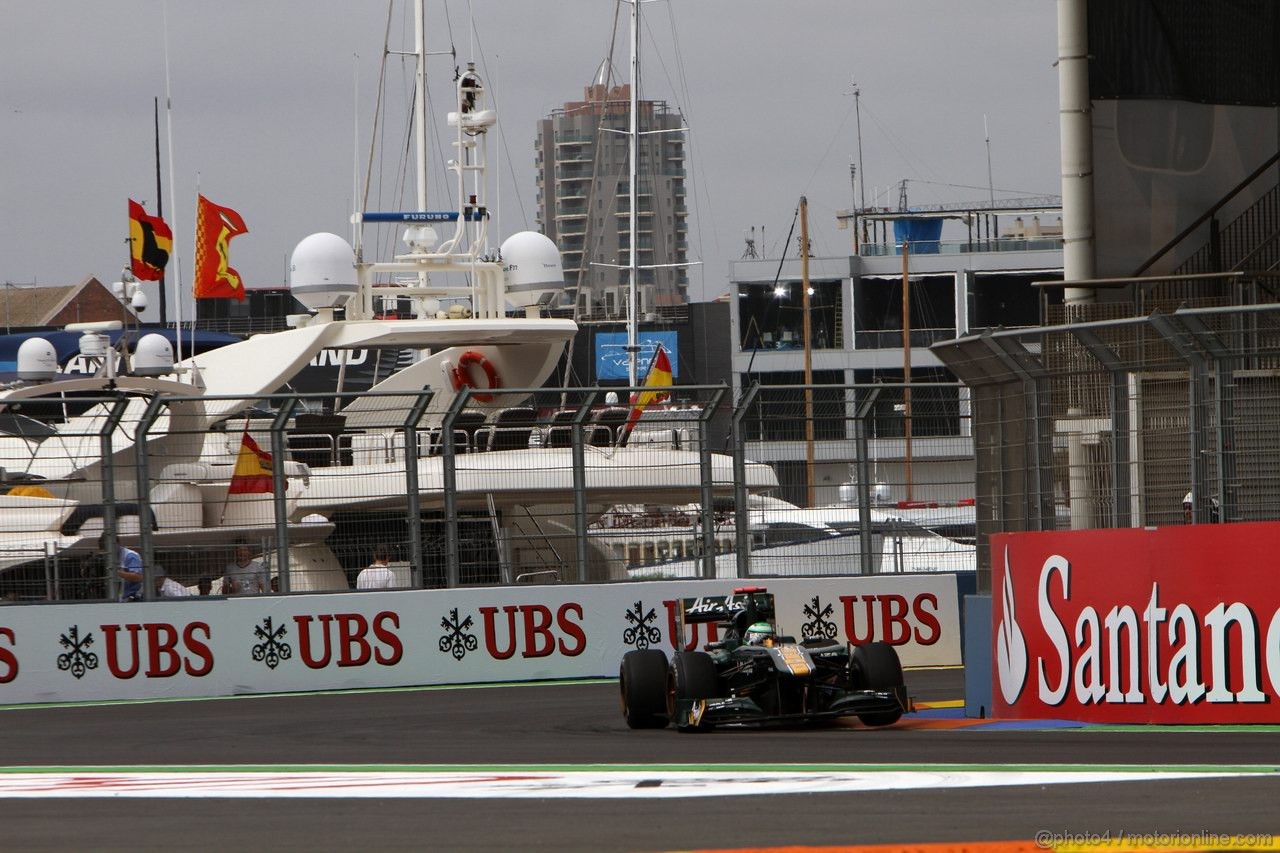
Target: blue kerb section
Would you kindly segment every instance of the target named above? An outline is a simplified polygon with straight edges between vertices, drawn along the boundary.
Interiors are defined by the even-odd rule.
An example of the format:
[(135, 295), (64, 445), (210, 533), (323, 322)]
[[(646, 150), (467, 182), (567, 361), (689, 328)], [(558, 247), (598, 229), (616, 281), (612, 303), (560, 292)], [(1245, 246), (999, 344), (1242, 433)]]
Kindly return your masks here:
[(1061, 720), (1007, 720), (1005, 721), (993, 721), (981, 725), (982, 730), (1036, 730), (1059, 729), (1072, 729), (1087, 728), (1089, 724), (1077, 721)]
[(964, 624), (962, 656), (964, 665), (965, 683), (965, 716), (974, 718), (991, 716), (992, 708), (992, 693), (993, 675), (991, 665), (992, 631), (992, 600), (990, 594), (974, 595), (963, 597)]
[(962, 708), (957, 707), (955, 708), (923, 708), (912, 712), (911, 717), (923, 719), (959, 719), (965, 716)]

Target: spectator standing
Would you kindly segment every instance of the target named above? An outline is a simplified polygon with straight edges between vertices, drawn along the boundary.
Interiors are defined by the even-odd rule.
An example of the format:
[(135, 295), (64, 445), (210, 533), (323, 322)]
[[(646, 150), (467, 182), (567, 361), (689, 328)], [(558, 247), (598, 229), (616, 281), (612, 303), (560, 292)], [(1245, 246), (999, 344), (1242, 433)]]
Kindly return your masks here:
[[(116, 576), (123, 582), (119, 601), (138, 601), (143, 600), (143, 567), (141, 558), (138, 553), (122, 545), (118, 545)], [(105, 533), (99, 540), (99, 548), (106, 557), (107, 539)]]
[(389, 565), (389, 549), (384, 545), (379, 544), (373, 550), (373, 561), (371, 565), (360, 572), (357, 578), (356, 589), (385, 589), (394, 587), (395, 583), (394, 575)]
[(267, 572), (262, 563), (253, 557), (253, 549), (247, 544), (241, 543), (236, 546), (234, 560), (226, 566), (222, 589), (224, 594), (246, 594), (265, 593), (267, 589)]

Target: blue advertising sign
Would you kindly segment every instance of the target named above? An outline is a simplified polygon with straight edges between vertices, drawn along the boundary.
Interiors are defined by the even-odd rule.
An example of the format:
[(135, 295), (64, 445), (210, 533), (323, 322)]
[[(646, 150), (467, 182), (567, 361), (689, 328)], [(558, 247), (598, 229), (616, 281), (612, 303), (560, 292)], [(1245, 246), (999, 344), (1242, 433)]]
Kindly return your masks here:
[[(596, 380), (628, 380), (628, 356), (626, 350), (627, 337), (625, 333), (602, 332), (595, 336)], [(676, 331), (642, 331), (637, 333), (637, 343), (640, 348), (637, 363), (637, 383), (642, 384), (659, 345), (665, 349), (671, 364), (673, 380), (679, 378), (678, 335)]]

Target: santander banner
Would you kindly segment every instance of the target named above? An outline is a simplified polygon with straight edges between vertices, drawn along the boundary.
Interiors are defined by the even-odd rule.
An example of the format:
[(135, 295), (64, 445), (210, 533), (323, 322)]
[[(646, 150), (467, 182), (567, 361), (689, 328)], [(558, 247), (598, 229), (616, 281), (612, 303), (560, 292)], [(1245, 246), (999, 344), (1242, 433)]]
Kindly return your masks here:
[[(440, 684), (461, 684), (615, 676), (623, 653), (634, 648), (674, 649), (675, 598), (728, 594), (743, 582), (717, 580), (362, 592), (348, 594), (175, 599), (155, 602), (12, 606), (0, 608), (0, 704), (161, 697), (183, 697)], [(954, 575), (882, 575), (758, 580), (776, 595), (779, 627), (785, 633), (861, 643), (877, 640), (894, 644), (906, 666), (960, 664), (958, 585)], [(715, 625), (699, 625), (689, 644), (693, 649), (717, 638)]]
[(1051, 718), (1113, 723), (1280, 723), (1280, 581), (1267, 556), (1280, 553), (1280, 522), (1137, 529), (993, 535), (993, 703), (996, 717)]

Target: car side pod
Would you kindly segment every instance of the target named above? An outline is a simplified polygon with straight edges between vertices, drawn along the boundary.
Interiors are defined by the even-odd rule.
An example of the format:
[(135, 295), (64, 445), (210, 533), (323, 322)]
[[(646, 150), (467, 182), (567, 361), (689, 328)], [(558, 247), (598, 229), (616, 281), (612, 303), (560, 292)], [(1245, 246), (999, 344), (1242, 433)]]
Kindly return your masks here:
[(884, 703), (875, 703), (878, 707), (856, 714), (864, 725), (877, 727), (890, 725), (898, 721), (909, 705), (900, 659), (892, 646), (883, 642), (872, 642), (854, 647), (850, 660), (850, 681), (854, 689), (884, 694), (892, 698)]
[(622, 658), (619, 674), (619, 683), (622, 712), (627, 725), (633, 729), (665, 728), (669, 722), (667, 707), (667, 657), (660, 649), (630, 650)]

